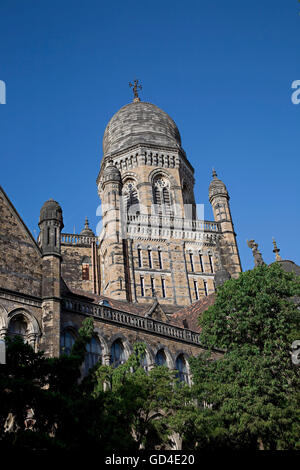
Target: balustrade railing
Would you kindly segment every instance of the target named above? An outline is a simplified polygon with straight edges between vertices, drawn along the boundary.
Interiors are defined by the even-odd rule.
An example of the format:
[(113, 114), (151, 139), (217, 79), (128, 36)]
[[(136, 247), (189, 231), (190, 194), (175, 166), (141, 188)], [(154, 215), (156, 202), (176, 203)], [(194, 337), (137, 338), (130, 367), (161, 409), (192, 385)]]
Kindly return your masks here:
[(95, 316), (95, 317), (122, 325), (132, 327), (171, 338), (195, 344), (200, 346), (200, 335), (196, 332), (161, 322), (160, 321), (117, 310), (111, 307), (101, 305), (91, 304), (75, 300), (64, 299), (63, 304), (65, 310)]
[(98, 237), (94, 237), (86, 236), (78, 234), (74, 234), (62, 233), (61, 236), (61, 243), (66, 244), (72, 245), (76, 245), (80, 244), (89, 245), (94, 241), (97, 245), (98, 243)]
[[(125, 228), (125, 237), (132, 237), (145, 236), (154, 237), (177, 238), (185, 238), (193, 240), (201, 240), (204, 234), (215, 237), (221, 232), (221, 228), (218, 222), (188, 219), (172, 216), (154, 215), (141, 214), (137, 215), (127, 215), (127, 228)], [(94, 237), (77, 234), (61, 233), (61, 243), (67, 245), (89, 245), (93, 242), (98, 245), (104, 236), (103, 232), (100, 237), (94, 236)]]
[(157, 227), (168, 228), (182, 230), (188, 230), (210, 232), (218, 233), (222, 231), (219, 223), (214, 221), (209, 221), (189, 219), (166, 215), (154, 215), (141, 214), (137, 215), (127, 215), (127, 224), (136, 224), (145, 225), (153, 228)]

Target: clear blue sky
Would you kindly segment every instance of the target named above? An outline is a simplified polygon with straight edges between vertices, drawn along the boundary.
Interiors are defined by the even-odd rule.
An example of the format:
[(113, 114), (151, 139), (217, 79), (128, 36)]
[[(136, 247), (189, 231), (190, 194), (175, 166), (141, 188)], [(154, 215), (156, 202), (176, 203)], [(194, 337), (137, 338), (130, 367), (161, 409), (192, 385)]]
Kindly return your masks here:
[(205, 218), (211, 221), (212, 215), (208, 200), (208, 189), (213, 165), (228, 187), (243, 269), (250, 269), (253, 265), (251, 251), (246, 244), (246, 239), (255, 238), (266, 262), (273, 261), (272, 236), (276, 237), (283, 258), (300, 263), (299, 236), (299, 186), (300, 106), (291, 103), (291, 83), (300, 78), (300, 3), (296, 0), (254, 0), (250, 2), (238, 0), (141, 0), (87, 1), (65, 0), (0, 0), (0, 79), (7, 83), (7, 105), (0, 105), (0, 131), (1, 183), (30, 230), (37, 235), (39, 211), (44, 201), (52, 197), (62, 205), (66, 232), (80, 231), (87, 215), (94, 230), (97, 223), (96, 210), (98, 203), (96, 180), (102, 156), (102, 138), (107, 121), (119, 108), (133, 99), (127, 83), (137, 76), (143, 83), (142, 99), (158, 105), (174, 119), (180, 129), (184, 150), (195, 169), (197, 202), (206, 204)]

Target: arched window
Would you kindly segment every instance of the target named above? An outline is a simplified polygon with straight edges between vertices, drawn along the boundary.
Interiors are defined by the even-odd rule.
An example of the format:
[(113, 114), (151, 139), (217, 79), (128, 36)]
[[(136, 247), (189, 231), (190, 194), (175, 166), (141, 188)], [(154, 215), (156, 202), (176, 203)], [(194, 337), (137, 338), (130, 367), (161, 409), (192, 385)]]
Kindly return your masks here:
[(91, 258), (87, 256), (84, 256), (82, 260), (82, 280), (90, 280), (91, 264)]
[(156, 365), (161, 366), (166, 366), (167, 364), (167, 360), (166, 355), (163, 349), (162, 349), (158, 351), (156, 355), (155, 360)]
[(146, 353), (145, 353), (142, 358), (141, 361), (141, 365), (147, 374), (148, 374), (149, 368), (148, 360), (147, 355)]
[(177, 358), (176, 360), (175, 367), (178, 371), (178, 372), (176, 375), (177, 378), (182, 382), (190, 383), (189, 382), (188, 377), (188, 373), (186, 361), (183, 355), (181, 353)]
[(117, 340), (112, 344), (111, 351), (111, 366), (116, 367), (125, 362), (125, 352), (124, 347), (121, 340)]
[(26, 340), (28, 327), (27, 321), (23, 315), (16, 315), (10, 320), (8, 328), (8, 335), (11, 337), (19, 336), (23, 338), (24, 342)]
[(167, 178), (160, 175), (155, 177), (153, 181), (153, 198), (155, 206), (156, 212), (160, 214), (173, 215), (173, 211), (172, 204), (170, 189), (170, 183)]
[(101, 360), (102, 354), (102, 350), (101, 345), (98, 339), (94, 337), (92, 337), (91, 341), (87, 344), (86, 348), (85, 363), (85, 372), (88, 373), (88, 370), (94, 366), (97, 362)]
[(128, 180), (124, 185), (122, 191), (123, 202), (123, 206), (127, 212), (130, 212), (130, 208), (132, 208), (131, 213), (136, 214), (139, 210), (139, 204), (138, 193), (137, 191), (135, 182), (132, 180)]
[(75, 342), (75, 338), (71, 331), (70, 330), (66, 330), (62, 332), (60, 340), (60, 345), (61, 353), (66, 355), (70, 355), (72, 347), (73, 346)]

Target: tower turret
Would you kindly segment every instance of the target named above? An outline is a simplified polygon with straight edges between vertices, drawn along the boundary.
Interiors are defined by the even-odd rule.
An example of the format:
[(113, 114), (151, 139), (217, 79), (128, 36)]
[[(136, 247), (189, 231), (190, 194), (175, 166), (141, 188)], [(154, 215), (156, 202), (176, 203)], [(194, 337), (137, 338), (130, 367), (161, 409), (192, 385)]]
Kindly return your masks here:
[(222, 235), (220, 242), (220, 251), (222, 266), (228, 271), (232, 277), (237, 277), (241, 270), (241, 264), (236, 239), (236, 235), (234, 231), (234, 227), (231, 214), (229, 202), (230, 198), (225, 184), (217, 176), (215, 169), (214, 168), (212, 173), (213, 179), (210, 184), (209, 189), (209, 200), (212, 206), (215, 221), (220, 223)]
[(42, 308), (43, 312), (42, 317), (42, 323), (43, 335), (42, 346), (47, 356), (51, 357), (60, 355), (60, 318), (61, 308), (60, 297), (61, 275), (61, 231), (63, 227), (63, 221), (62, 210), (58, 202), (51, 199), (44, 203), (41, 209), (39, 223), (40, 231), (39, 242), (42, 252), (43, 271), (42, 290)]
[(39, 242), (44, 256), (45, 255), (60, 255), (60, 237), (61, 231), (64, 226), (63, 221), (62, 210), (58, 202), (57, 202), (52, 199), (47, 200), (41, 208), (39, 221), (40, 233)]
[(103, 294), (117, 298), (131, 300), (129, 285), (130, 281), (129, 268), (128, 264), (126, 240), (123, 239), (123, 227), (121, 219), (122, 200), (121, 199), (122, 187), (120, 171), (116, 167), (111, 159), (101, 171), (97, 180), (98, 190), (102, 203), (103, 230), (100, 236), (101, 263), (102, 273), (102, 290)]

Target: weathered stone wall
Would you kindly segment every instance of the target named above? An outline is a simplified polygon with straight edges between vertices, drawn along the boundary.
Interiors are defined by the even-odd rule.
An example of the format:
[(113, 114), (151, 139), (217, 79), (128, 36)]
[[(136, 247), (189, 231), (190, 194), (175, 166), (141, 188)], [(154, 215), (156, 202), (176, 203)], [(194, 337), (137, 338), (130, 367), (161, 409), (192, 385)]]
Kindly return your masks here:
[(33, 238), (14, 208), (5, 194), (0, 187), (0, 287), (14, 291), (36, 296), (41, 296), (42, 288), (42, 263), (40, 251)]
[(61, 250), (62, 258), (61, 269), (62, 277), (68, 286), (68, 287), (72, 288), (81, 289), (87, 292), (93, 292), (93, 280), (92, 265), (90, 265), (89, 272), (89, 280), (83, 280), (82, 269), (82, 262), (84, 257), (88, 257), (92, 260), (92, 250), (91, 246), (79, 245), (69, 245), (61, 244)]

